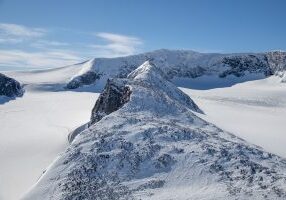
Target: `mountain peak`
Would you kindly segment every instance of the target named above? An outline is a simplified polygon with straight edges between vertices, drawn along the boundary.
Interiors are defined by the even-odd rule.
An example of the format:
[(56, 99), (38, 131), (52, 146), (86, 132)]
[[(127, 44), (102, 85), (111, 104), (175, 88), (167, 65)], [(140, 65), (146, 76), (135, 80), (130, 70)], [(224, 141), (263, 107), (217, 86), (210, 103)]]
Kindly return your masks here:
[(196, 112), (203, 113), (190, 97), (184, 93), (179, 89), (171, 82), (170, 82), (165, 74), (160, 68), (156, 66), (152, 60), (148, 60), (143, 63), (143, 64), (133, 71), (128, 75), (128, 79), (134, 80), (135, 84), (137, 84), (142, 85), (156, 91), (159, 95), (160, 92), (164, 94), (163, 96), (168, 96), (169, 99), (174, 101), (181, 105), (185, 106), (192, 110)]
[(152, 76), (156, 76), (158, 79), (158, 76), (165, 78), (165, 76), (161, 69), (160, 69), (153, 63), (152, 59), (150, 59), (146, 61), (136, 69), (130, 73), (127, 77), (127, 78), (132, 79), (142, 79)]
[[(131, 102), (136, 104), (144, 102), (154, 102), (148, 105), (148, 109), (152, 109), (157, 110), (155, 108), (159, 100), (162, 107), (164, 104), (168, 107), (172, 103), (172, 107), (176, 108), (180, 107), (181, 108), (186, 107), (196, 112), (202, 112), (189, 96), (184, 93), (180, 90), (173, 84), (166, 79), (164, 72), (160, 69), (150, 60), (146, 61), (140, 66), (129, 74), (126, 79), (114, 78), (116, 79), (108, 79), (104, 89), (97, 101), (92, 111), (91, 120), (89, 124), (91, 125), (101, 120), (105, 116), (111, 113), (116, 111), (122, 107), (129, 102), (133, 96), (133, 101)], [(140, 109), (141, 110), (147, 109), (143, 105)]]

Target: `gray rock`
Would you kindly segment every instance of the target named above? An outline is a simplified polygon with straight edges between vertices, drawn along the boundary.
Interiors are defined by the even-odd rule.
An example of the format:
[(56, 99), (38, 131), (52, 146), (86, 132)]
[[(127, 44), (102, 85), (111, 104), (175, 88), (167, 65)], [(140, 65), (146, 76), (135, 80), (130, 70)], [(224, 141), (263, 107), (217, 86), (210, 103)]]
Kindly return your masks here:
[(131, 93), (131, 91), (129, 87), (121, 84), (116, 83), (116, 80), (108, 80), (104, 90), (99, 97), (92, 111), (90, 125), (95, 123), (102, 119), (104, 116), (109, 114), (117, 110), (123, 106), (127, 101), (128, 103)]
[(5, 75), (0, 73), (0, 96), (12, 97), (16, 97), (21, 96), (23, 95), (24, 91), (20, 83), (14, 79), (6, 76)]
[(279, 72), (285, 72), (286, 70), (286, 52), (277, 51), (273, 51), (266, 54), (267, 61), (273, 74)]
[(81, 87), (85, 85), (90, 85), (94, 83), (100, 78), (100, 74), (97, 73), (92, 71), (89, 71), (80, 76), (76, 77), (69, 82), (66, 86), (67, 89), (75, 89)]
[(222, 63), (226, 64), (229, 68), (221, 73), (221, 74), (218, 75), (222, 78), (223, 78), (229, 75), (233, 75), (239, 77), (244, 76), (246, 72), (253, 73), (263, 73), (267, 76), (273, 74), (272, 70), (271, 69), (266, 61), (266, 56), (262, 59), (258, 57), (255, 55), (242, 55), (240, 56), (232, 56), (223, 58)]

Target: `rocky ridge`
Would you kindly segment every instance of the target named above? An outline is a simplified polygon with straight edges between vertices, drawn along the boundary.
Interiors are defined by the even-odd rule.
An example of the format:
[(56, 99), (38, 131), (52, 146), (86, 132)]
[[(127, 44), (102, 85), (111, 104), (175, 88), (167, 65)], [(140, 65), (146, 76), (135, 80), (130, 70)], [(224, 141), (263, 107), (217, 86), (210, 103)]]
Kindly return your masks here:
[(24, 199), (63, 199), (67, 200), (76, 199), (258, 199), (286, 199), (286, 161), (238, 138), (197, 117), (196, 112), (202, 112), (194, 102), (166, 79), (166, 75), (154, 63), (146, 62), (125, 78), (109, 80), (93, 110), (89, 126), (75, 137), (69, 148), (49, 168), (36, 185)]

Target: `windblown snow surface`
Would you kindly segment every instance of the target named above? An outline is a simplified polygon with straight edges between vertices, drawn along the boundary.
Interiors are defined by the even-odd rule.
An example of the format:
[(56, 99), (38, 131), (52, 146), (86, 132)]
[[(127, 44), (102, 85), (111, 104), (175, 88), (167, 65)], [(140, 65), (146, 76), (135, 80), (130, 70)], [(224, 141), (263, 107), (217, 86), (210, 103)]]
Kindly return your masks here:
[[(198, 115), (202, 118), (210, 122), (215, 124), (224, 130), (226, 130), (254, 144), (261, 146), (268, 151), (279, 155), (285, 158), (286, 156), (286, 122), (286, 84), (280, 82), (280, 78), (273, 76), (259, 80), (243, 82), (230, 87), (210, 89), (211, 90), (200, 90), (184, 88), (181, 88), (185, 93), (190, 95), (193, 99), (204, 112), (204, 115)], [(189, 84), (200, 85), (202, 80), (189, 80)]]
[[(190, 98), (165, 78), (164, 73), (153, 64), (147, 61), (124, 79), (115, 79), (108, 81), (104, 91), (100, 96), (96, 106), (93, 110), (89, 127), (75, 137), (69, 148), (52, 164), (24, 199), (164, 199), (286, 199), (286, 161), (275, 155), (267, 152), (256, 146), (252, 145), (198, 117), (197, 114), (202, 112)], [(107, 101), (116, 102), (117, 108)]]
[[(108, 199), (128, 198), (163, 199), (244, 199), (284, 199), (285, 185), (285, 162), (273, 153), (285, 158), (286, 128), (285, 118), (286, 114), (285, 94), (286, 88), (286, 52), (275, 52), (255, 54), (204, 54), (192, 51), (159, 50), (143, 54), (119, 58), (97, 58), (80, 64), (56, 69), (26, 72), (2, 72), (24, 85), (24, 96), (0, 102), (0, 199), (11, 200), (19, 199), (26, 191), (25, 199), (71, 198), (67, 193), (77, 195), (100, 190), (95, 196), (87, 196), (88, 199), (103, 198), (105, 193), (110, 193)], [(69, 147), (67, 139), (69, 133), (84, 129), (81, 125), (88, 123), (93, 106), (92, 118), (88, 129), (79, 134)], [(156, 66), (156, 70), (145, 66), (135, 70), (140, 65), (147, 60), (151, 60)], [(224, 131), (231, 132), (253, 144), (261, 146), (271, 153), (268, 153)], [(100, 98), (104, 102), (93, 105), (104, 86), (106, 88)], [(165, 80), (171, 80), (179, 89)], [(188, 95), (193, 99), (188, 99), (180, 90)], [(111, 106), (111, 102), (117, 102), (115, 106)], [(117, 78), (109, 82), (108, 78)]]
[(65, 83), (72, 76), (80, 70), (80, 66), (77, 65), (54, 70), (23, 72), (3, 72), (24, 84), (25, 92), (23, 96), (0, 104), (0, 157), (1, 161), (0, 168), (0, 200), (17, 200), (35, 183), (47, 167), (68, 145), (67, 136), (73, 129), (88, 121), (90, 116), (90, 112), (98, 95), (96, 93), (68, 91), (63, 91), (61, 85)]

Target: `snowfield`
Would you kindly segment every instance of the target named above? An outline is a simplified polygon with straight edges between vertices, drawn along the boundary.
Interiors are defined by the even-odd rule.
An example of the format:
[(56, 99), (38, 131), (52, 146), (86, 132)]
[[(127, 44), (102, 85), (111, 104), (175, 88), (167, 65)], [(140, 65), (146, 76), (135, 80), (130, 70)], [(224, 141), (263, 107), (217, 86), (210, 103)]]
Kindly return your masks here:
[[(198, 105), (205, 113), (205, 115), (198, 115), (208, 121), (215, 124), (224, 130), (228, 131), (252, 143), (262, 147), (266, 150), (286, 158), (286, 122), (286, 84), (280, 83), (278, 77), (273, 76), (268, 78), (259, 80), (243, 82), (230, 87), (212, 89), (208, 90), (198, 90), (185, 88), (181, 88), (185, 93), (189, 94)], [(193, 86), (202, 85), (200, 80), (190, 80)]]
[(17, 200), (36, 182), (47, 167), (68, 145), (67, 137), (70, 131), (89, 121), (91, 110), (99, 94), (86, 92), (59, 91), (59, 83), (64, 83), (73, 74), (77, 72), (79, 66), (74, 66), (66, 68), (53, 70), (30, 72), (13, 72), (5, 73), (13, 77), (25, 85), (25, 92), (24, 96), (0, 105), (0, 156), (1, 160), (0, 171), (0, 200)]

